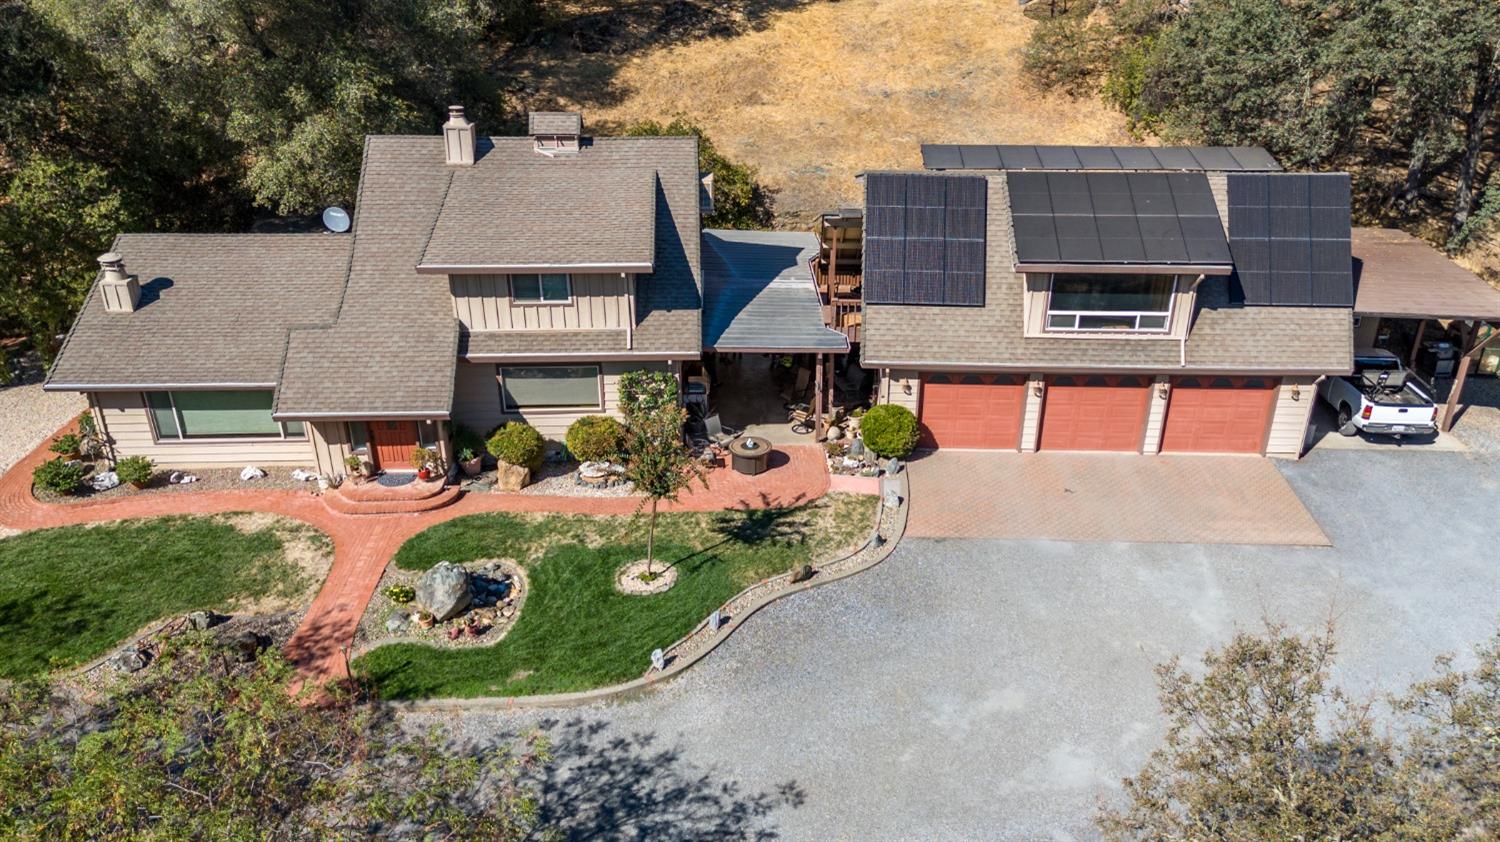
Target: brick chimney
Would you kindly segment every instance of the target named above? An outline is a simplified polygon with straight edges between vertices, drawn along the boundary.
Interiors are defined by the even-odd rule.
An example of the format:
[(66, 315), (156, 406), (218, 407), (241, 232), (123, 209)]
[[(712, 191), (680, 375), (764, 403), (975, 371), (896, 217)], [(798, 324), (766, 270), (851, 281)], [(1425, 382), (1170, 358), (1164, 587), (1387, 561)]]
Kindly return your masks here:
[(547, 155), (577, 153), (580, 148), (582, 125), (581, 114), (576, 112), (530, 112), (528, 116), (528, 134), (533, 138), (535, 151)]
[(122, 256), (114, 251), (99, 256), (98, 260), (103, 274), (98, 287), (107, 313), (124, 313), (133, 312), (139, 304), (140, 288), (137, 278), (126, 274)]
[(450, 105), (449, 110), (449, 118), (443, 126), (444, 145), (447, 165), (473, 166), (476, 159), (476, 140), (474, 124), (465, 118), (463, 105)]

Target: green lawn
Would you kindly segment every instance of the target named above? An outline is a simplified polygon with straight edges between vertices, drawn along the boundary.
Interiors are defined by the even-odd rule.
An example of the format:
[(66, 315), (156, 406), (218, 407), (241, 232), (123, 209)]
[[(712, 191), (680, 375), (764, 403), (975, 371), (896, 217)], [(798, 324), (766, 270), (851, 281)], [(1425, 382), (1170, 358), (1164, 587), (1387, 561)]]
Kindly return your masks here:
[(0, 678), (18, 678), (83, 663), (101, 655), (150, 622), (196, 609), (225, 610), (240, 599), (298, 597), (310, 584), (301, 566), (286, 557), (286, 541), (295, 540), (332, 555), (326, 536), (301, 524), (252, 516), (158, 518), (92, 526), (77, 526), (31, 531), (0, 541)]
[(451, 520), (414, 537), (396, 554), (397, 566), (421, 571), (441, 560), (465, 562), (483, 558), (511, 557), (525, 564), (532, 587), (520, 616), (507, 637), (493, 647), (449, 651), (416, 644), (394, 644), (375, 649), (358, 660), (356, 666), (374, 680), (385, 698), (512, 696), (584, 690), (636, 678), (648, 668), (650, 651), (679, 639), (716, 608), (750, 583), (859, 543), (872, 525), (876, 500), (870, 496), (831, 495), (804, 507), (750, 512), (662, 514), (658, 524), (657, 557), (678, 567), (677, 584), (664, 594), (628, 597), (613, 589), (614, 574), (624, 564), (645, 557), (644, 518), (481, 514)]

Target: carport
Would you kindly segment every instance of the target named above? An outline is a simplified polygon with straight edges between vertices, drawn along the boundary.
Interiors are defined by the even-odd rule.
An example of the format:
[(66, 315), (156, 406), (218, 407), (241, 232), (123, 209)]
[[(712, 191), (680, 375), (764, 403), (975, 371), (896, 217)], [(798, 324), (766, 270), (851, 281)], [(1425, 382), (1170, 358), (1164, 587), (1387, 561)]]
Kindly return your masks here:
[(1351, 232), (1356, 294), (1354, 312), (1363, 321), (1356, 335), (1356, 344), (1375, 336), (1380, 318), (1418, 319), (1419, 324), (1409, 363), (1414, 367), (1428, 324), (1433, 321), (1455, 321), (1465, 323), (1453, 383), (1439, 426), (1446, 433), (1452, 426), (1468, 373), (1484, 349), (1500, 340), (1500, 330), (1479, 338), (1482, 323), (1500, 324), (1500, 292), (1420, 239), (1395, 229), (1356, 228)]

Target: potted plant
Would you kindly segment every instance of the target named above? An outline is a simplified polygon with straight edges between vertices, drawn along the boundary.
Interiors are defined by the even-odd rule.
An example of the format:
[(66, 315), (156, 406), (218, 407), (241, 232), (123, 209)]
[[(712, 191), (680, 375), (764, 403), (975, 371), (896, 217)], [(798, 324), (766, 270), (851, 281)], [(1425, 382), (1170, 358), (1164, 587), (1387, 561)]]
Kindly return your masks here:
[(81, 458), (82, 440), (78, 434), (68, 433), (55, 438), (49, 448), (50, 452), (57, 454), (67, 461)]
[(350, 454), (345, 458), (344, 463), (351, 477), (357, 477), (361, 479), (367, 478), (370, 472), (368, 463), (357, 454)]
[(433, 478), (432, 463), (435, 454), (427, 448), (419, 447), (413, 450), (410, 459), (410, 464), (416, 469), (419, 480), (427, 481)]
[(115, 472), (121, 482), (128, 483), (137, 489), (144, 489), (149, 483), (153, 475), (154, 464), (152, 460), (143, 456), (130, 456), (119, 460), (115, 466)]
[(483, 470), (484, 440), (472, 429), (463, 425), (456, 425), (452, 437), (453, 452), (457, 455), (462, 472), (467, 476), (477, 476)]
[(435, 616), (429, 612), (423, 610), (419, 610), (413, 614), (416, 624), (423, 629), (431, 629), (435, 624)]
[(478, 454), (471, 448), (466, 447), (458, 451), (458, 457), (460, 464), (460, 468), (465, 475), (471, 477), (476, 476), (482, 471), (483, 463), (483, 459), (482, 455)]

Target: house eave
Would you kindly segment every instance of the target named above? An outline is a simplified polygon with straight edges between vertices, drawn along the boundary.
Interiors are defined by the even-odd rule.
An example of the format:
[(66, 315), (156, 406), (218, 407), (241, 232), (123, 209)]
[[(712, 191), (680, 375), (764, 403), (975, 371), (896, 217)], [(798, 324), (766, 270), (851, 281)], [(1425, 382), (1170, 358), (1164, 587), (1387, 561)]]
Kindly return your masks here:
[(49, 382), (43, 385), (43, 391), (56, 392), (103, 392), (126, 391), (177, 390), (221, 391), (255, 389), (275, 389), (279, 384), (272, 382), (195, 383), (191, 382), (83, 383), (61, 383)]
[(503, 274), (552, 272), (563, 273), (617, 273), (649, 274), (654, 271), (654, 262), (634, 262), (521, 264), (517, 263), (495, 264), (451, 264), (429, 263), (419, 264), (414, 271), (420, 274), (448, 275), (453, 274)]
[(1233, 266), (1226, 264), (1123, 263), (1018, 262), (1012, 264), (1016, 273), (1062, 273), (1117, 274), (1159, 273), (1163, 274), (1225, 276), (1233, 274)]

